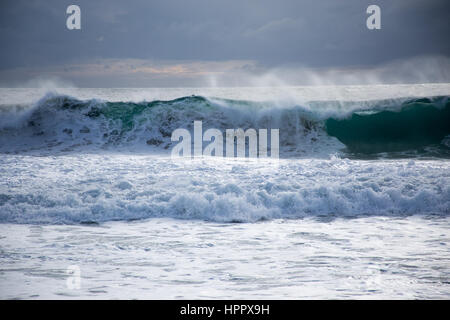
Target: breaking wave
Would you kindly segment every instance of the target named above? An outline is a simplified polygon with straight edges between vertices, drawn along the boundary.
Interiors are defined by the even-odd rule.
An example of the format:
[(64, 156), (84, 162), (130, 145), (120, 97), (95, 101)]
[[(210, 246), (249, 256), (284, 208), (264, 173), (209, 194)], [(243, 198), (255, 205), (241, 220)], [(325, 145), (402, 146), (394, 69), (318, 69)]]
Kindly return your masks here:
[(355, 102), (329, 101), (314, 101), (298, 105), (285, 105), (275, 102), (256, 102), (188, 96), (169, 101), (134, 102), (113, 102), (97, 100), (79, 100), (65, 95), (48, 94), (32, 106), (0, 106), (0, 151), (4, 153), (14, 153), (28, 151), (58, 152), (108, 150), (137, 150), (150, 153), (168, 153), (173, 145), (171, 134), (176, 128), (185, 128), (192, 131), (194, 120), (203, 121), (203, 129), (216, 128), (224, 131), (231, 128), (280, 129), (280, 156), (285, 157), (328, 155), (341, 151), (352, 157), (367, 157), (383, 154), (396, 156), (419, 155), (450, 157), (450, 101), (448, 96)]

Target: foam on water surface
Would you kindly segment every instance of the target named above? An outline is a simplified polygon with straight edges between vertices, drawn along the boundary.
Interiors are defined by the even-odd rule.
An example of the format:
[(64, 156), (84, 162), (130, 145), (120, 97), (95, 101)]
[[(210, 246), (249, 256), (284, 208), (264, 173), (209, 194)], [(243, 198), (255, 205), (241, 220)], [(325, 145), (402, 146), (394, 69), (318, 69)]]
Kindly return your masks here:
[[(0, 298), (5, 299), (275, 299), (448, 299), (450, 295), (450, 277), (448, 262), (450, 258), (448, 226), (449, 218), (431, 218), (412, 216), (407, 218), (397, 217), (368, 217), (356, 219), (338, 219), (322, 221), (308, 218), (299, 220), (279, 220), (242, 224), (200, 223), (192, 220), (154, 219), (143, 222), (111, 222), (97, 226), (53, 226), (0, 224), (1, 248)], [(81, 282), (79, 290), (67, 287), (68, 267), (79, 266)]]
[(374, 215), (389, 216), (419, 214), (449, 215), (450, 211), (450, 162), (433, 160), (352, 160), (333, 157), (327, 160), (317, 159), (257, 160), (210, 158), (192, 160), (188, 159), (173, 160), (168, 157), (126, 154), (85, 154), (45, 157), (10, 155), (2, 155), (0, 168), (3, 179), (0, 183), (0, 221), (20, 223), (98, 223), (114, 220), (129, 220), (159, 217), (170, 217), (180, 219), (196, 219), (221, 222), (255, 222), (263, 219), (286, 218), (300, 218), (310, 216), (357, 216)]

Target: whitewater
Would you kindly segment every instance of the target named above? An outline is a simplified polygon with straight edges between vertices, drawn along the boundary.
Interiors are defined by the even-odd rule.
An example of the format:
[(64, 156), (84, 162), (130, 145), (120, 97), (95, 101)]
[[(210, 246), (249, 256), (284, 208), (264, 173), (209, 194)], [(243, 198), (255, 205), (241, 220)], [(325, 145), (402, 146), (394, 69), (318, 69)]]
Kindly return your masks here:
[[(0, 299), (90, 298), (211, 299), (244, 298), (257, 299), (338, 298), (407, 298), (448, 299), (450, 295), (450, 99), (450, 84), (422, 84), (418, 85), (391, 85), (247, 88), (103, 89), (55, 88), (0, 89)], [(172, 159), (170, 151), (176, 143), (171, 140), (171, 134), (177, 127), (193, 131), (193, 122), (201, 119), (204, 129), (280, 129), (280, 159), (264, 159), (207, 157)], [(71, 288), (67, 284), (69, 266), (80, 268), (81, 288)]]

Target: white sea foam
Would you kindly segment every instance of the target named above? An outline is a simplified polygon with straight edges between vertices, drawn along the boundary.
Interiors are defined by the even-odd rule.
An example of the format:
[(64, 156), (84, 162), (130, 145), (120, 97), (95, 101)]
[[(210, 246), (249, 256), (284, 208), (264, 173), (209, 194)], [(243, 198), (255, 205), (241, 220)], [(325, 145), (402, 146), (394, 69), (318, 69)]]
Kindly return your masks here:
[(380, 160), (368, 161), (333, 158), (329, 160), (317, 159), (303, 159), (282, 160), (278, 163), (270, 160), (249, 160), (210, 158), (195, 160), (175, 160), (152, 156), (124, 154), (83, 154), (46, 157), (11, 155), (2, 156), (0, 166), (3, 179), (0, 183), (0, 221), (23, 223), (74, 223), (142, 219), (157, 217), (169, 217), (181, 219), (196, 219), (223, 222), (253, 222), (263, 219), (286, 218), (299, 218), (309, 216), (338, 216), (434, 214), (447, 216), (450, 212), (450, 162), (444, 161)]

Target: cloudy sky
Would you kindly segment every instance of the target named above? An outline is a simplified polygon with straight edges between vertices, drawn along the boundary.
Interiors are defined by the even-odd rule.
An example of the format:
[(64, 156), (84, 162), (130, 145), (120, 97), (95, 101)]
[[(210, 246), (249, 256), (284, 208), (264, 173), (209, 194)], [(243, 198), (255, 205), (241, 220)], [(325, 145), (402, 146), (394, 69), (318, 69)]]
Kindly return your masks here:
[[(327, 78), (331, 81), (375, 78), (382, 81), (399, 81), (399, 73), (405, 81), (450, 81), (450, 40), (450, 2), (445, 0), (236, 0), (45, 0), (1, 0), (0, 8), (0, 86), (26, 86), (42, 79), (54, 79), (82, 87), (119, 87), (237, 85), (249, 85), (251, 79), (268, 79), (270, 74), (288, 84), (301, 84), (318, 78)], [(81, 7), (81, 30), (67, 30), (66, 25), (66, 9), (71, 3)], [(366, 26), (367, 6), (375, 4), (381, 8), (381, 30), (368, 30)]]

